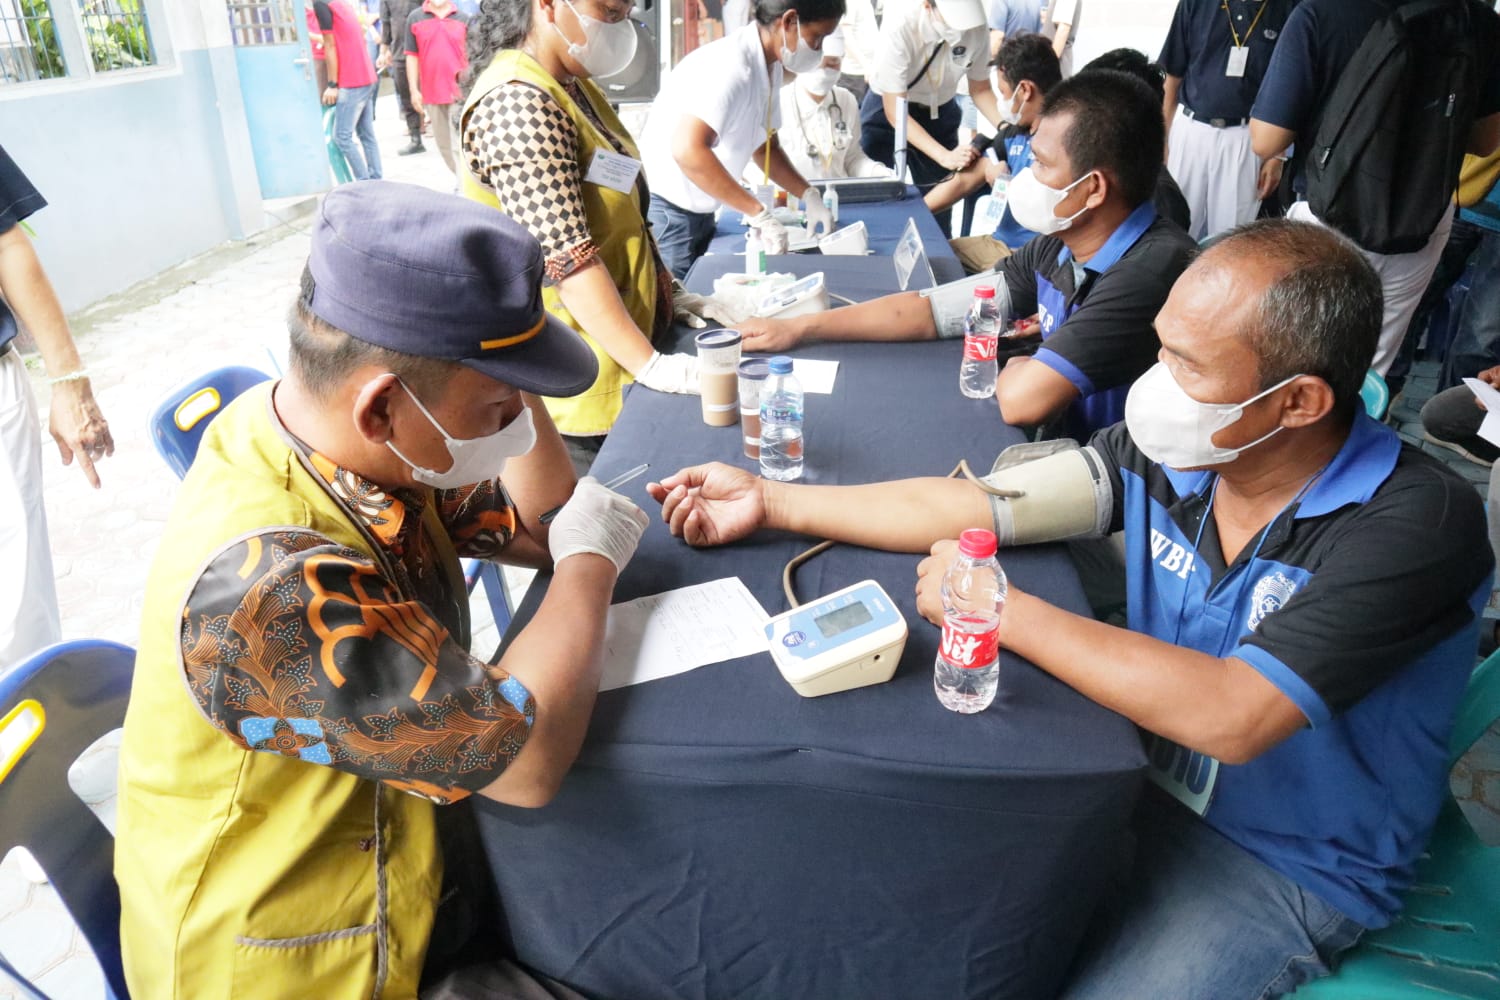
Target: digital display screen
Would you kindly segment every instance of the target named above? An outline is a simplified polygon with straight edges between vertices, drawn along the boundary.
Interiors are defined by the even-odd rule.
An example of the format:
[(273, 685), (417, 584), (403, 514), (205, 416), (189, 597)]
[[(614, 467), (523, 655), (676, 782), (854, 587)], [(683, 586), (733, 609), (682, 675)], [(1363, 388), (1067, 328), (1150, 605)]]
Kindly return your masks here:
[(815, 618), (814, 621), (824, 638), (831, 638), (853, 628), (871, 621), (872, 616), (867, 606), (861, 602), (856, 602)]

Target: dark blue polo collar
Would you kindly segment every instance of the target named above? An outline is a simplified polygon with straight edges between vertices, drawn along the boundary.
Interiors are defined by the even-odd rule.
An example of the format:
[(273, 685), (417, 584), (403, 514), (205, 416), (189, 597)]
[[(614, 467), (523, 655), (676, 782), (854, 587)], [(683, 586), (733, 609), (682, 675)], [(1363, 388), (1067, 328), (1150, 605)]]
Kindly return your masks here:
[[(1395, 431), (1359, 410), (1345, 442), (1297, 506), (1294, 516), (1299, 519), (1324, 515), (1352, 503), (1362, 504), (1368, 501), (1393, 472), (1400, 452), (1401, 442)], [(1215, 474), (1212, 470), (1179, 471), (1164, 466), (1163, 469), (1177, 494), (1183, 498), (1209, 489)]]
[[(1158, 217), (1153, 203), (1149, 200), (1140, 205), (1121, 223), (1095, 255), (1083, 265), (1088, 270), (1100, 274), (1106, 271), (1130, 250)], [(1065, 245), (1058, 255), (1057, 261), (1059, 266), (1071, 261), (1071, 252)]]

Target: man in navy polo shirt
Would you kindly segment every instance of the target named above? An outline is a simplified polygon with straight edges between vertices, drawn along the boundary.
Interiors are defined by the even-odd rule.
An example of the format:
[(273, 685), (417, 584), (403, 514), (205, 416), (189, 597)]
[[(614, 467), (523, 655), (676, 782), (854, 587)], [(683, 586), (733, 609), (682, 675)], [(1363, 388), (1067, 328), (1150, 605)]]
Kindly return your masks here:
[(1273, 156), (1261, 161), (1251, 148), (1249, 114), (1283, 25), (1299, 0), (1179, 0), (1160, 58), (1166, 73), (1163, 113), (1169, 133), (1168, 168), (1187, 199), (1192, 217), (1190, 235), (1199, 240), (1255, 219), (1262, 199), (1279, 185), (1283, 160)]
[[(856, 487), (820, 487), (768, 482), (720, 463), (683, 470), (649, 487), (672, 531), (694, 545), (733, 542), (762, 526), (898, 551), (923, 551), (932, 540), (992, 527), (1005, 545), (1125, 533), (1129, 628), (1075, 616), (1011, 586), (1001, 636), (1010, 650), (1141, 726), (1149, 735), (1153, 778), (1136, 818), (1137, 852), (1129, 877), (1090, 934), (1066, 999), (1276, 997), (1327, 971), (1334, 956), (1367, 930), (1389, 923), (1409, 882), (1446, 788), (1446, 742), (1474, 660), (1478, 611), (1494, 561), (1485, 542), (1485, 518), (1478, 492), (1440, 463), (1365, 414), (1358, 393), (1374, 350), (1382, 306), (1378, 279), (1357, 250), (1337, 233), (1286, 220), (1259, 222), (1235, 231), (1206, 253), (1178, 280), (1157, 320), (1162, 358), (1131, 390), (1125, 421), (1093, 436), (1090, 446), (1004, 466), (985, 485), (1008, 491), (1005, 499), (988, 495), (961, 479), (918, 479)], [(942, 618), (939, 586), (956, 548), (952, 540), (935, 543), (918, 570), (918, 610), (932, 622)]]
[[(1152, 201), (1158, 178), (1164, 129), (1157, 101), (1142, 81), (1114, 71), (1088, 71), (1057, 85), (1046, 97), (1031, 143), (1033, 163), (1010, 182), (1009, 204), (1020, 224), (1042, 234), (996, 266), (1005, 281), (1013, 317), (1036, 317), (1027, 330), (1041, 336), (1034, 358), (1012, 358), (1000, 373), (996, 393), (1002, 418), (1014, 426), (1045, 426), (1047, 435), (1079, 439), (1120, 419), (1129, 384), (1151, 365), (1159, 346), (1151, 322), (1196, 249), (1193, 242), (1176, 224), (1158, 217)], [(900, 293), (853, 306), (788, 320), (750, 319), (740, 325), (747, 351), (781, 350), (814, 340), (919, 340), (962, 335), (961, 319), (970, 288), (985, 279), (971, 278), (925, 293)]]
[[(1324, 108), (1343, 71), (1371, 28), (1388, 13), (1391, 5), (1380, 0), (1303, 0), (1288, 18), (1251, 111), (1251, 133), (1254, 152), (1263, 159), (1285, 154), (1294, 142), (1310, 142)], [(1403, 255), (1363, 252), (1381, 279), (1384, 298), (1382, 333), (1372, 367), (1383, 376), (1394, 360), (1451, 230), (1452, 212), (1443, 216), (1424, 248)], [(1480, 57), (1476, 68), (1481, 76), (1467, 151), (1486, 156), (1500, 146), (1500, 17), (1481, 0), (1466, 0)], [(1317, 221), (1306, 201), (1299, 199), (1287, 212), (1289, 218)], [(1444, 150), (1410, 149), (1409, 157), (1448, 155)], [(1306, 192), (1305, 177), (1296, 176), (1292, 183), (1299, 196)]]

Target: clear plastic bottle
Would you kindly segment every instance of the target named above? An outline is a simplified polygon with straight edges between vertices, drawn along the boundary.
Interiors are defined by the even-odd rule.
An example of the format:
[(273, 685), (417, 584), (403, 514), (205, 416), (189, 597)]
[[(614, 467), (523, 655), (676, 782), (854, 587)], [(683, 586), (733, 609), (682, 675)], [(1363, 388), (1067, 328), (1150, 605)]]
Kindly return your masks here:
[(965, 397), (980, 399), (994, 397), (997, 375), (997, 359), (1000, 322), (1000, 310), (995, 298), (995, 290), (993, 286), (981, 285), (974, 289), (972, 302), (965, 319), (964, 351), (960, 374), (960, 390)]
[(790, 481), (802, 477), (804, 463), (803, 430), (803, 392), (799, 382), (792, 373), (793, 363), (789, 357), (779, 356), (769, 360), (769, 374), (762, 391), (760, 407), (760, 471), (763, 478), (778, 481)]
[(824, 205), (828, 208), (834, 224), (837, 225), (839, 218), (839, 202), (838, 193), (836, 187), (831, 184), (824, 189), (823, 198)]
[(760, 275), (766, 272), (766, 257), (763, 244), (756, 229), (752, 228), (746, 234), (745, 267), (745, 274), (750, 275)]
[(998, 653), (1000, 620), (1007, 594), (1007, 579), (996, 558), (996, 539), (992, 532), (981, 529), (964, 530), (959, 539), (959, 554), (946, 573), (940, 590), (945, 614), (941, 642), (935, 663), (934, 686), (939, 702), (949, 710), (965, 714), (980, 712), (992, 704), (998, 685)]

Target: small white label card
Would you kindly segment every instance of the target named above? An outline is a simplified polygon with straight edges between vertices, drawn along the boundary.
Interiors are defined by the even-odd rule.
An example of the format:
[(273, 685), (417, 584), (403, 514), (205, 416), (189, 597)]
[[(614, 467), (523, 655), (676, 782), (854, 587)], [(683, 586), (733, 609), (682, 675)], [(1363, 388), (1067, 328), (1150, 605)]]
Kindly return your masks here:
[(640, 161), (600, 147), (595, 153), (585, 177), (586, 181), (624, 193), (628, 193), (632, 190), (641, 167)]
[(1231, 46), (1226, 67), (1226, 77), (1241, 78), (1245, 76), (1248, 57), (1248, 46)]

